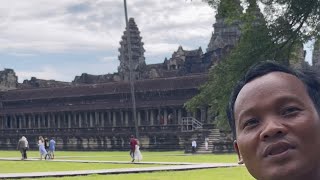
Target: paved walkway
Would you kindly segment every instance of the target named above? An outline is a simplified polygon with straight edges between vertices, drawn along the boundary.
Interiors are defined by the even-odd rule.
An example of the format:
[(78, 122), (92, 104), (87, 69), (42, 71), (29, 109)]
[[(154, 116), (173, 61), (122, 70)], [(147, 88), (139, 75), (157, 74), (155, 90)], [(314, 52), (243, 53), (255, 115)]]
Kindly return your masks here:
[[(107, 169), (97, 170), (91, 170), (69, 171), (43, 172), (21, 173), (6, 173), (0, 174), (0, 179), (6, 179), (29, 178), (53, 177), (73, 176), (83, 175), (98, 174), (113, 174), (136, 173), (154, 172), (161, 171), (178, 171), (185, 170), (204, 169), (211, 168), (230, 167), (234, 167), (239, 165), (235, 163), (185, 163), (163, 162), (139, 162), (138, 164), (153, 164), (168, 165), (166, 166), (153, 167), (133, 168)], [(96, 161), (74, 160), (48, 160), (54, 162), (67, 162), (90, 163), (112, 163), (121, 164), (128, 163), (132, 164), (131, 162), (117, 161)], [(21, 161), (20, 159), (14, 158), (0, 158), (0, 160), (12, 160)], [(39, 161), (39, 159), (29, 159), (26, 161)]]

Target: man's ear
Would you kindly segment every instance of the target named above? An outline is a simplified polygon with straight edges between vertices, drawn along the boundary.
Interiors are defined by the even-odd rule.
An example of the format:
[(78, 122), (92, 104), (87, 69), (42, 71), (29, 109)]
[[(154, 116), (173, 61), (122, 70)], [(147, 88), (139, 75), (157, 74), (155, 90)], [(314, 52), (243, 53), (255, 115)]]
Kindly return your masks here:
[(236, 140), (234, 140), (234, 144), (233, 142), (234, 148), (235, 150), (238, 155), (238, 164), (244, 164), (242, 157), (239, 150), (238, 145)]

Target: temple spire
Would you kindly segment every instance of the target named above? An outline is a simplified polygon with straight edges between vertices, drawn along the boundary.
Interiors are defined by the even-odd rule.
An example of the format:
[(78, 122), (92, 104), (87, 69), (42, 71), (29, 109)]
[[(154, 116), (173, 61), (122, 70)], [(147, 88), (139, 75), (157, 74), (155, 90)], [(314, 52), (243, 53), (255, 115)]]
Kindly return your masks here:
[(213, 24), (214, 31), (208, 45), (207, 52), (212, 52), (218, 49), (223, 49), (228, 46), (229, 47), (234, 47), (235, 45), (238, 41), (240, 37), (240, 22), (239, 17), (241, 16), (243, 9), (240, 3), (240, 0), (222, 0), (224, 1), (220, 1), (220, 3), (218, 7), (218, 12), (216, 16), (216, 21), (214, 25)]
[[(143, 47), (144, 43), (141, 41), (142, 37), (140, 36), (140, 32), (133, 18), (129, 19), (128, 27), (130, 34), (132, 58), (132, 71), (133, 79), (139, 79), (143, 78), (141, 76), (143, 71), (146, 66), (144, 54), (145, 51)], [(118, 67), (118, 71), (120, 76), (122, 80), (129, 81), (130, 74), (129, 73), (129, 63), (128, 42), (128, 35), (127, 30), (126, 30), (123, 35), (120, 44), (121, 45), (119, 49), (120, 54), (119, 56), (120, 66)]]

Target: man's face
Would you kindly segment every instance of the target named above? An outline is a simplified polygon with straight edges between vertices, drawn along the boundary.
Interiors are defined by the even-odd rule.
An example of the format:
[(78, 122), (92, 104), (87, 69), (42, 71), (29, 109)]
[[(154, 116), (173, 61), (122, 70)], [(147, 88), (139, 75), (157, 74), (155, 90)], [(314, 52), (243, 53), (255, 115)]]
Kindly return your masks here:
[[(248, 170), (256, 179), (262, 180), (266, 179), (279, 180), (291, 179), (290, 180), (305, 178), (309, 180), (307, 177), (314, 176), (320, 177), (320, 160), (319, 156), (320, 150), (320, 121), (318, 113), (303, 84), (299, 79), (292, 75), (280, 72), (273, 72), (255, 79), (244, 86), (239, 93), (234, 106), (234, 111), (237, 141), (235, 142), (235, 146), (238, 151), (239, 155), (245, 164)], [(309, 174), (312, 172), (318, 173), (316, 174)]]

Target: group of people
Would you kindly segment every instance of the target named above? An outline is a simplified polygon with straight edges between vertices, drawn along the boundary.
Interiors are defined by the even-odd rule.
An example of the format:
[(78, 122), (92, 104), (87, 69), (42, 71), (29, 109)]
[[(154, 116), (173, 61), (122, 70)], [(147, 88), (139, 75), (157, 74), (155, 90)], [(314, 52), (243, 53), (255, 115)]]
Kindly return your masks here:
[(54, 159), (55, 145), (56, 143), (53, 138), (50, 141), (46, 138), (41, 137), (43, 136), (39, 136), (38, 144), (40, 156), (40, 160), (42, 160), (42, 158), (47, 159)]
[(142, 160), (142, 155), (140, 151), (140, 148), (138, 139), (134, 138), (133, 134), (132, 136), (131, 134), (130, 143), (130, 155), (132, 159), (133, 160), (130, 162), (135, 162), (136, 159), (138, 162)]
[[(56, 142), (55, 142), (53, 138), (50, 141), (46, 138), (41, 137), (43, 136), (39, 136), (38, 143), (39, 150), (40, 156), (40, 160), (42, 160), (42, 158), (49, 159), (54, 159), (54, 155)], [(22, 136), (21, 139), (19, 139), (18, 143), (17, 148), (21, 153), (22, 158), (20, 159), (24, 160), (27, 159), (27, 151), (29, 148), (29, 144), (27, 138), (24, 136)]]
[[(196, 139), (193, 139), (191, 143), (191, 147), (192, 147), (191, 151), (192, 153), (196, 153), (197, 148), (197, 144)], [(209, 138), (207, 137), (206, 136), (204, 141), (205, 145), (205, 150), (208, 151), (209, 149)]]

